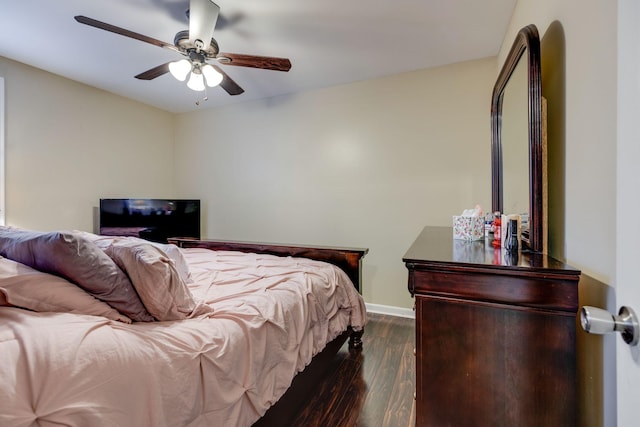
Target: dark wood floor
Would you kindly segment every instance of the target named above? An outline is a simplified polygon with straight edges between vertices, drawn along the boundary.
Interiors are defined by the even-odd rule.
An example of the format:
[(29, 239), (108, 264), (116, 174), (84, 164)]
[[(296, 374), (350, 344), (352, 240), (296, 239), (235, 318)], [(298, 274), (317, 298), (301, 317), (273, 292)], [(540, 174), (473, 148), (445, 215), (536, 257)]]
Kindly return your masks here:
[(364, 347), (361, 353), (349, 353), (346, 343), (335, 358), (332, 366), (319, 387), (318, 393), (304, 408), (294, 422), (293, 426), (351, 427), (355, 426), (378, 427), (394, 427), (415, 426), (415, 402), (413, 397), (415, 388), (415, 357), (413, 352), (415, 345), (415, 322), (411, 319), (370, 313), (363, 340)]

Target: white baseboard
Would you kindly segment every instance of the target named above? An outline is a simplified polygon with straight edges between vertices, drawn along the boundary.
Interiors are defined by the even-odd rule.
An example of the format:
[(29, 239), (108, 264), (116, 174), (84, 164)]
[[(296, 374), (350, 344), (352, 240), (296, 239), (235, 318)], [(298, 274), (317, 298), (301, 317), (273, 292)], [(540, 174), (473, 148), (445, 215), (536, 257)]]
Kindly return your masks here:
[(368, 312), (372, 313), (390, 315), (394, 316), (415, 319), (415, 312), (411, 309), (384, 305), (368, 303), (365, 303), (367, 311)]

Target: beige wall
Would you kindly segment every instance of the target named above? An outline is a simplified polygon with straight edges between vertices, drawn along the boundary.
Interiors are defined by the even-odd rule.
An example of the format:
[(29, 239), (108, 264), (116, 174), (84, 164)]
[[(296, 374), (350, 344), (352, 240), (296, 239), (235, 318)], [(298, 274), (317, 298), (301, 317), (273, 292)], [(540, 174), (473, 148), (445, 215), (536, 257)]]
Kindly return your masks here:
[(451, 226), (451, 216), (479, 202), (490, 209), (490, 98), (497, 70), (495, 57), (384, 78), (178, 116), (176, 148), (177, 192), (183, 196), (202, 198), (205, 206), (204, 235), (215, 238), (364, 247), (371, 249), (364, 262), (364, 298), (370, 303), (409, 308), (413, 304), (406, 289), (407, 273), (401, 258), (425, 224)]
[[(554, 256), (562, 259), (608, 285), (615, 287), (616, 236), (616, 162), (617, 50), (616, 46), (617, 10), (614, 2), (594, 0), (519, 0), (499, 57), (499, 63), (502, 64), (517, 31), (530, 23), (537, 25), (542, 41), (543, 69), (545, 59), (552, 58), (557, 69), (543, 70), (543, 77), (553, 79), (553, 91), (549, 104), (549, 123), (556, 129), (550, 129), (549, 144), (562, 144), (553, 151), (554, 170), (550, 171), (550, 194), (561, 186), (559, 198), (550, 199), (550, 229), (550, 247)], [(578, 328), (578, 387), (580, 411), (577, 425), (584, 426), (615, 425), (615, 359), (613, 337), (600, 338), (586, 335)], [(606, 307), (615, 312), (612, 288), (596, 282), (582, 283), (580, 291), (580, 304)]]
[(6, 137), (6, 224), (42, 230), (66, 228), (93, 230), (93, 211), (100, 197), (149, 196), (173, 196), (173, 140), (174, 116), (166, 112), (0, 57), (0, 76), (5, 77)]

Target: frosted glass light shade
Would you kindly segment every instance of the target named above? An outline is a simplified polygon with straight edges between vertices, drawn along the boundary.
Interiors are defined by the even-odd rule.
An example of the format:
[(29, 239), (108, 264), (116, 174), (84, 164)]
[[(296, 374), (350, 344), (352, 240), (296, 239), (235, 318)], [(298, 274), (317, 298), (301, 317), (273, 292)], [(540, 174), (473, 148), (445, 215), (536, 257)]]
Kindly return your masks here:
[(186, 58), (181, 60), (169, 63), (169, 70), (172, 75), (179, 81), (184, 81), (191, 70), (192, 66), (190, 62)]
[(209, 87), (213, 87), (219, 85), (223, 79), (223, 75), (216, 70), (210, 65), (207, 64), (201, 68), (202, 74), (204, 75), (206, 82)]
[(205, 89), (204, 79), (202, 74), (198, 73), (192, 72), (188, 82), (187, 85), (189, 88), (195, 91), (204, 91)]

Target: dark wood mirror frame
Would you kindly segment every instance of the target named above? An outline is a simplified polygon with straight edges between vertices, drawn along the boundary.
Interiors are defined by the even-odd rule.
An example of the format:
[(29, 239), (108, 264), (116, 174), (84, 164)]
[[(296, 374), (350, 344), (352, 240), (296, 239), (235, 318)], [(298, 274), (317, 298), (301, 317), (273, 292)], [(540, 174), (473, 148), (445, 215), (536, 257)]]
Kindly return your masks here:
[(528, 25), (519, 31), (497, 79), (492, 95), (491, 114), (492, 140), (492, 210), (503, 213), (503, 178), (502, 155), (502, 105), (504, 90), (513, 72), (521, 59), (526, 58), (527, 62), (528, 84), (528, 104), (529, 184), (529, 235), (523, 235), (523, 246), (535, 252), (542, 252), (544, 248), (544, 219), (543, 182), (544, 178), (543, 169), (542, 110), (540, 47), (539, 35), (535, 25)]

